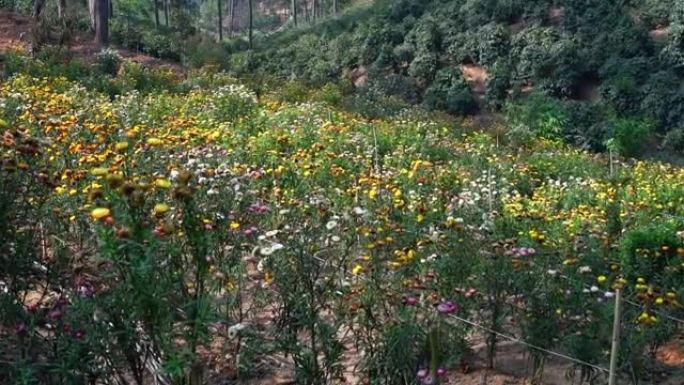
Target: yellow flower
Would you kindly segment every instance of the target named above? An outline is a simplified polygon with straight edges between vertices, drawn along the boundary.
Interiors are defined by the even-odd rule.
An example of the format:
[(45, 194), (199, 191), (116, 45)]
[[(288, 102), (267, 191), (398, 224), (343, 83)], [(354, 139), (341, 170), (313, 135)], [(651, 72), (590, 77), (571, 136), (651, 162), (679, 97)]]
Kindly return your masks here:
[(153, 210), (154, 214), (159, 216), (164, 214), (168, 212), (170, 208), (167, 204), (163, 203), (156, 203)]
[(115, 148), (116, 150), (121, 152), (127, 150), (129, 146), (129, 143), (127, 142), (118, 142), (115, 144)]
[(171, 187), (171, 183), (169, 180), (161, 178), (157, 179), (156, 178), (155, 185), (160, 188), (167, 189)]
[(100, 220), (110, 216), (111, 211), (107, 208), (96, 208), (91, 211), (91, 217), (96, 220)]
[(95, 176), (104, 176), (108, 174), (108, 169), (106, 168), (95, 168), (91, 170), (91, 174)]
[(597, 277), (597, 282), (600, 284), (605, 283), (607, 281), (607, 277), (605, 275), (601, 275)]
[(664, 303), (664, 299), (662, 297), (658, 297), (657, 299), (656, 297), (655, 303), (658, 305), (662, 305)]
[(148, 145), (153, 146), (158, 146), (163, 144), (163, 142), (161, 139), (152, 137), (154, 138), (150, 138), (146, 141)]
[(353, 267), (352, 272), (355, 275), (357, 275), (361, 273), (363, 269), (364, 268), (360, 265), (358, 264)]
[(233, 230), (238, 230), (240, 227), (240, 223), (236, 221), (232, 221), (230, 225), (230, 229)]
[(368, 193), (369, 198), (375, 200), (378, 194), (378, 192), (377, 190), (374, 186)]

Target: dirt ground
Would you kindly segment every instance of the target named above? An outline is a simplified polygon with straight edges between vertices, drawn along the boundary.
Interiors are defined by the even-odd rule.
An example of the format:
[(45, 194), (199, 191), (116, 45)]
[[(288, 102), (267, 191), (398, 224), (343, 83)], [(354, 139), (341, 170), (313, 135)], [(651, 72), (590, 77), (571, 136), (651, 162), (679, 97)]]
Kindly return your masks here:
[[(8, 10), (0, 9), (0, 53), (10, 49), (28, 49), (30, 45), (30, 33), (32, 20), (30, 18), (20, 15)], [(113, 48), (124, 58), (140, 64), (147, 67), (169, 69), (180, 74), (184, 73), (184, 69), (180, 63), (160, 59), (138, 52), (123, 48), (113, 46)], [(101, 50), (95, 43), (91, 35), (76, 35), (68, 48), (72, 58), (82, 59), (87, 61), (94, 54)]]

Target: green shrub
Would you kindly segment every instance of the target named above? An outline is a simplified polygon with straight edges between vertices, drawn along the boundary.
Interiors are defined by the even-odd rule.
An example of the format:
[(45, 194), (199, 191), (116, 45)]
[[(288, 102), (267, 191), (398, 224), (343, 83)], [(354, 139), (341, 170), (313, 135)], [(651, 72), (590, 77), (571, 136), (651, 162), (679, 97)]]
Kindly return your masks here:
[(442, 110), (453, 113), (464, 115), (471, 114), (477, 111), (478, 105), (469, 86), (463, 78), (459, 71), (450, 69), (445, 69), (439, 71), (431, 85), (426, 90), (424, 96), (424, 103), (428, 108)]
[(625, 156), (639, 156), (645, 149), (646, 141), (653, 132), (653, 126), (649, 121), (630, 118), (616, 118), (610, 122), (611, 129), (609, 135), (614, 140), (619, 152)]
[(408, 69), (408, 74), (416, 79), (423, 84), (431, 83), (437, 71), (438, 60), (436, 54), (431, 52), (419, 52), (411, 63)]
[(110, 75), (111, 76), (115, 76), (117, 72), (122, 61), (121, 57), (116, 51), (107, 49), (102, 51), (95, 55), (95, 64), (97, 68), (101, 73)]
[(158, 33), (157, 31), (144, 31), (143, 36), (144, 46), (143, 50), (153, 56), (164, 59), (177, 60), (177, 61), (181, 59), (181, 53), (177, 38)]
[(328, 83), (320, 89), (315, 92), (312, 96), (313, 100), (321, 101), (334, 106), (338, 106), (341, 104), (344, 97), (344, 86), (334, 83)]
[(302, 103), (307, 101), (310, 93), (308, 88), (303, 82), (294, 80), (283, 83), (278, 92), (278, 96), (284, 101), (294, 103)]
[(513, 126), (524, 126), (536, 136), (544, 138), (560, 138), (568, 121), (567, 112), (564, 105), (558, 100), (540, 93), (534, 93), (522, 101), (508, 104), (505, 108), (505, 116), (508, 123)]
[(224, 46), (213, 41), (205, 39), (191, 38), (184, 43), (186, 47), (183, 52), (183, 62), (188, 66), (192, 68), (199, 68), (206, 65), (216, 66), (222, 69), (228, 69), (229, 63), (229, 53)]
[(676, 128), (668, 132), (663, 141), (663, 146), (669, 150), (678, 153), (684, 153), (684, 129), (680, 128)]

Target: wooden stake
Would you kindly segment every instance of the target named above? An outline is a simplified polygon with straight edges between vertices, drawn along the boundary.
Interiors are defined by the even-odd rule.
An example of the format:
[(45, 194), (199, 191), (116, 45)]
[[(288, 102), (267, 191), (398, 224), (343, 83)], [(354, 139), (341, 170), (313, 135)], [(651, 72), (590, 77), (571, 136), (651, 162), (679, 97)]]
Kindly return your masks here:
[(609, 373), (609, 385), (616, 385), (617, 377), (617, 365), (619, 348), (621, 313), (621, 290), (619, 287), (616, 291), (614, 312), (614, 316), (611, 351)]

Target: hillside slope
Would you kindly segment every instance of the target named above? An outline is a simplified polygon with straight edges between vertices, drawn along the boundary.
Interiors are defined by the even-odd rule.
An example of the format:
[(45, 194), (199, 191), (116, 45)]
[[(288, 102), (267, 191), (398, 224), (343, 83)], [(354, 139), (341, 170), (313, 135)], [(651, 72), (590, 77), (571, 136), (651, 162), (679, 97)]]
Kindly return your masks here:
[(574, 143), (601, 150), (605, 140), (612, 137), (615, 117), (635, 119), (662, 135), (672, 131), (664, 143), (676, 150), (684, 149), (684, 3), (673, 0), (624, 0), (620, 6), (602, 0), (408, 0), (392, 1), (380, 0), (368, 6), (351, 8), (345, 15), (305, 29), (294, 29), (268, 38), (258, 44), (255, 54), (236, 61), (238, 71), (255, 70), (280, 77), (304, 79), (317, 85), (343, 78), (352, 79), (351, 73), (363, 73), (366, 92), (399, 97), (407, 102), (460, 114), (473, 114), (479, 109), (499, 110), (507, 101), (532, 92), (539, 93), (562, 100), (563, 134)]

